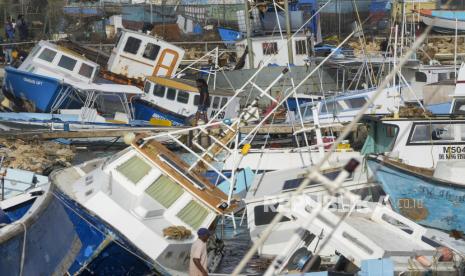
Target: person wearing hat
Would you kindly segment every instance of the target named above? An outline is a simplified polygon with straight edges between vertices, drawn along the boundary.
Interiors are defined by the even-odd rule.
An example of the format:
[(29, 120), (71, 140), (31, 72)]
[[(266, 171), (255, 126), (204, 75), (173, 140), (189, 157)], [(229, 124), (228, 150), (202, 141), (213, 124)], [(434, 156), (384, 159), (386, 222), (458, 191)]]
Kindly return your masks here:
[(207, 243), (210, 233), (208, 229), (204, 228), (200, 228), (197, 232), (198, 238), (192, 245), (190, 255), (189, 276), (204, 276), (208, 275), (207, 260), (208, 262), (207, 253)]

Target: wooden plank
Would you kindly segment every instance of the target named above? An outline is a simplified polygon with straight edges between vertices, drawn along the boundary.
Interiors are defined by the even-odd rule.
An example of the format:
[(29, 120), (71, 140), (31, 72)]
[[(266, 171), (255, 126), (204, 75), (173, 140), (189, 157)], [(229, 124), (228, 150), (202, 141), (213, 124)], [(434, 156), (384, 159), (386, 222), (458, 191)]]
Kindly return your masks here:
[(38, 139), (47, 140), (61, 138), (86, 138), (113, 137), (120, 137), (125, 135), (128, 133), (141, 133), (152, 134), (183, 129), (178, 127), (164, 127), (162, 128), (133, 128), (117, 129), (95, 130), (64, 131), (49, 131), (45, 130), (37, 131), (6, 131), (0, 132), (0, 138), (11, 139), (18, 139), (16, 138), (25, 139)]

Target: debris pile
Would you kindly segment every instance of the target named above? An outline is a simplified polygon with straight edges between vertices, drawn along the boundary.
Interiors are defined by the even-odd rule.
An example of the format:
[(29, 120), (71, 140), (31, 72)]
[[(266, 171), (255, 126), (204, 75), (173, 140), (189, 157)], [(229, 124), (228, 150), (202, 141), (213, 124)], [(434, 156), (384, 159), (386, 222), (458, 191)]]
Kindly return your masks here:
[[(455, 39), (452, 37), (446, 37), (442, 38), (432, 38), (428, 40), (423, 49), (423, 51), (420, 51), (421, 61), (426, 64), (430, 63), (430, 59), (439, 61), (443, 64), (452, 64), (454, 60), (455, 46)], [(457, 42), (457, 54), (458, 58), (465, 56), (465, 46), (463, 42), (463, 38), (459, 38)]]
[(41, 142), (36, 141), (29, 143), (19, 139), (11, 140), (0, 139), (0, 160), (3, 155), (4, 158), (2, 166), (4, 167), (27, 170), (40, 174), (47, 175), (54, 169), (60, 167), (65, 167), (72, 166), (70, 162), (74, 157), (75, 154), (70, 146), (64, 145), (49, 141)]
[(362, 57), (366, 54), (367, 54), (372, 56), (380, 54), (381, 49), (380, 44), (374, 41), (371, 42), (367, 42), (365, 46), (365, 53), (362, 49), (362, 45), (358, 42), (353, 41), (355, 42), (350, 42), (348, 45), (352, 48), (356, 57)]
[(405, 107), (400, 107), (399, 112), (399, 116), (402, 117), (412, 118), (419, 117), (428, 117), (432, 116), (432, 113), (428, 110), (424, 110), (420, 107), (407, 106)]

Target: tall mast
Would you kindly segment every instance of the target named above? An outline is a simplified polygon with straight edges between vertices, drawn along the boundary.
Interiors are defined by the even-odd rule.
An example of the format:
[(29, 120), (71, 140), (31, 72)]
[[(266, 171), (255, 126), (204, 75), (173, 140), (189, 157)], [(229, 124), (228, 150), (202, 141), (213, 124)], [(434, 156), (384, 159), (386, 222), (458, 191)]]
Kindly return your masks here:
[(294, 64), (293, 58), (293, 54), (291, 34), (291, 27), (290, 22), (289, 7), (288, 0), (284, 0), (284, 7), (286, 26), (287, 39), (288, 57), (288, 63), (290, 64)]
[(247, 44), (248, 54), (247, 52), (249, 63), (249, 68), (252, 69), (254, 68), (254, 56), (252, 46), (251, 36), (251, 32), (249, 8), (248, 0), (244, 0), (245, 14), (244, 13), (245, 19), (246, 30), (247, 36)]

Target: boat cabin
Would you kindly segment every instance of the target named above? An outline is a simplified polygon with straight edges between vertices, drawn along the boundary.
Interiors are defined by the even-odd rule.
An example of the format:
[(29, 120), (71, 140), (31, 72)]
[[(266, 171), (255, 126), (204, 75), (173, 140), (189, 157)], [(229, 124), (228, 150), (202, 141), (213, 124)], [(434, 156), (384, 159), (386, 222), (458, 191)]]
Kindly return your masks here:
[[(195, 115), (199, 104), (200, 94), (196, 86), (195, 81), (182, 79), (173, 79), (161, 77), (152, 77), (147, 78), (145, 83), (143, 99), (161, 108), (185, 117)], [(207, 111), (208, 118), (215, 116), (228, 102), (232, 97), (232, 93), (224, 90), (217, 89), (209, 91), (210, 99), (210, 105)], [(231, 103), (223, 110), (217, 116), (218, 119), (224, 119), (236, 117), (239, 111), (239, 98), (234, 98)]]
[(71, 50), (46, 41), (40, 41), (32, 50), (28, 56), (20, 66), (19, 70), (37, 74), (54, 78), (61, 80), (66, 79), (73, 81), (80, 82), (89, 83), (93, 82), (99, 71), (99, 65), (89, 60), (83, 56)]
[(430, 118), (403, 118), (397, 119), (393, 118), (372, 116), (367, 116), (363, 119), (368, 125), (368, 136), (362, 150), (362, 154), (375, 154), (389, 152), (391, 157), (400, 159), (405, 164), (425, 168), (433, 168), (437, 165), (438, 161), (453, 160), (465, 160), (465, 117), (461, 116), (458, 117), (442, 116), (437, 115)]
[[(409, 90), (409, 88), (405, 87), (402, 94), (404, 100), (408, 102), (416, 102), (416, 100), (425, 100), (426, 104), (433, 95), (425, 95), (426, 90), (425, 89), (425, 85), (441, 82), (448, 80), (455, 80), (455, 74), (456, 70), (453, 65), (419, 65), (419, 66), (403, 68), (402, 73), (406, 80), (415, 94), (414, 96)], [(436, 91), (432, 93), (436, 93)]]
[(175, 73), (184, 55), (185, 51), (180, 48), (153, 36), (125, 29), (120, 32), (117, 42), (111, 53), (106, 69), (113, 73), (121, 75), (130, 78), (144, 78), (147, 76), (157, 76), (172, 77)]
[[(349, 122), (355, 117), (357, 113), (369, 100), (376, 91), (376, 88), (371, 88), (366, 90), (361, 90), (343, 93), (338, 96), (334, 96), (318, 102), (309, 102), (305, 103), (300, 106), (301, 113), (304, 121), (313, 121), (312, 108), (317, 104), (319, 118), (320, 122), (325, 123), (336, 121), (339, 122)], [(384, 90), (377, 98), (373, 105), (366, 111), (369, 113), (378, 113), (383, 114), (392, 112), (398, 107), (401, 102), (400, 96), (396, 87), (391, 87)]]
[[(289, 62), (287, 41), (282, 39), (280, 36), (264, 36), (262, 37), (255, 37), (251, 38), (254, 57), (254, 68), (258, 68), (267, 60), (271, 57), (271, 60), (268, 61), (266, 65), (271, 66), (286, 66)], [(293, 58), (294, 64), (292, 65), (301, 66), (306, 64), (305, 58), (308, 57), (310, 47), (309, 38), (304, 34), (297, 34), (292, 37)], [(238, 56), (242, 56), (244, 54), (247, 44), (247, 39), (237, 41), (236, 46)], [(249, 57), (247, 56), (245, 60), (245, 64), (244, 69), (253, 69), (249, 67)]]

